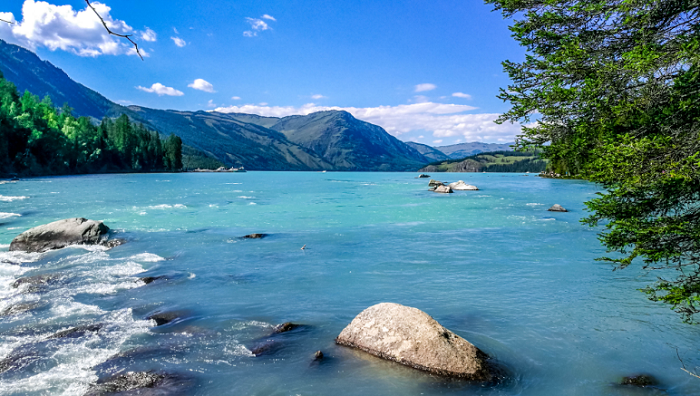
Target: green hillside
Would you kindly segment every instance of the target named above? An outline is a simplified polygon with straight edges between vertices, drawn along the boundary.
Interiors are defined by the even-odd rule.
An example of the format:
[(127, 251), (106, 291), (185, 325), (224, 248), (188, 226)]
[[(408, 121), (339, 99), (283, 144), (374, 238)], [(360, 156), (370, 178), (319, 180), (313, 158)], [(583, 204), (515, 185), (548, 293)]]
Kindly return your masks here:
[(422, 172), (527, 172), (538, 173), (545, 170), (548, 162), (539, 158), (540, 152), (496, 151), (483, 153), (456, 160), (450, 160), (432, 163), (419, 170)]

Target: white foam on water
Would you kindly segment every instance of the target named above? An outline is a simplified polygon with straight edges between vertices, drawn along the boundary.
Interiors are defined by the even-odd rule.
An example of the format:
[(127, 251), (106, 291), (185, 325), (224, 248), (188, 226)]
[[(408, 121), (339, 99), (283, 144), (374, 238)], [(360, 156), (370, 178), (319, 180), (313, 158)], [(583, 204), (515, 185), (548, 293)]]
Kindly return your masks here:
[(250, 202), (249, 205), (258, 205), (254, 202)]
[(0, 195), (0, 201), (7, 202), (12, 202), (14, 201), (27, 199), (30, 197), (26, 196), (6, 196)]
[(0, 249), (6, 249), (10, 247), (10, 244), (0, 244)]
[(216, 208), (220, 207), (216, 204), (212, 204), (208, 205), (210, 208)]
[(0, 212), (0, 219), (2, 219), (14, 217), (21, 217), (21, 215), (19, 214), (14, 213)]
[(244, 183), (225, 183), (223, 184), (230, 185), (239, 185)]
[(539, 203), (527, 203), (526, 206), (540, 206), (545, 204)]
[(66, 249), (72, 248), (76, 248), (85, 250), (91, 252), (104, 252), (110, 249), (109, 247), (101, 245), (91, 245), (81, 244), (77, 244), (75, 245), (71, 245), (66, 247)]
[(146, 252), (144, 253), (138, 254), (130, 257), (131, 260), (146, 262), (154, 262), (165, 261), (166, 259), (158, 255), (152, 253), (148, 253)]
[(196, 276), (194, 273), (189, 273), (188, 279), (194, 279)]
[(147, 208), (152, 209), (169, 209), (176, 208), (178, 209), (187, 208), (186, 205), (182, 204), (168, 205), (170, 204), (162, 204), (158, 205), (150, 206)]
[(0, 263), (19, 264), (26, 263), (30, 263), (38, 261), (44, 255), (41, 253), (31, 253), (20, 251), (0, 251)]
[(255, 357), (251, 350), (250, 350), (243, 345), (234, 341), (231, 341), (225, 345), (222, 351), (224, 355), (231, 356)]
[(81, 303), (66, 299), (67, 300), (59, 301), (49, 310), (52, 314), (52, 319), (80, 315), (95, 315), (104, 314), (105, 312), (97, 306)]
[(147, 215), (147, 212), (143, 211), (138, 213), (138, 214), (142, 216)]
[(253, 199), (256, 197), (250, 196), (238, 196), (238, 198), (245, 199)]

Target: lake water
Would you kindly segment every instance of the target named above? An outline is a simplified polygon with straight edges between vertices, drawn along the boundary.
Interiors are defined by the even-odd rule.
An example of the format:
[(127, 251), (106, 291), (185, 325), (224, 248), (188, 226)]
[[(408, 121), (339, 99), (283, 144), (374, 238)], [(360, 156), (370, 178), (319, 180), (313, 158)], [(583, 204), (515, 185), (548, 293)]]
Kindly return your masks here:
[[(690, 371), (699, 364), (698, 327), (686, 325), (666, 306), (648, 301), (639, 290), (655, 278), (635, 266), (613, 273), (609, 264), (593, 261), (604, 253), (593, 229), (578, 223), (585, 213), (583, 202), (593, 197), (599, 187), (588, 182), (544, 179), (520, 174), (439, 174), (440, 179), (476, 184), (481, 190), (442, 195), (427, 191), (427, 181), (409, 173), (338, 173), (252, 172), (211, 174), (101, 175), (28, 179), (0, 186), (0, 311), (21, 302), (37, 305), (30, 311), (0, 318), (0, 359), (13, 358), (16, 364), (0, 374), (0, 395), (81, 395), (100, 378), (131, 370), (175, 373), (187, 383), (186, 395), (676, 395), (700, 394), (700, 380), (682, 372), (678, 354)], [(336, 336), (362, 310), (379, 302), (394, 302), (419, 308), (496, 359), (510, 374), (497, 386), (484, 386), (439, 378), (333, 344)], [(127, 244), (110, 249), (72, 247), (42, 254), (8, 253), (10, 240), (29, 228), (71, 216), (102, 220)], [(10, 287), (21, 276), (57, 273), (61, 278), (41, 291)], [(642, 373), (654, 374), (665, 391), (617, 386), (622, 377)], [(90, 324), (102, 324), (101, 330), (58, 339), (48, 338), (57, 331)], [(179, 319), (157, 328), (147, 315), (177, 310)], [(290, 320), (305, 327), (270, 337), (273, 326)], [(250, 350), (269, 342), (267, 354), (254, 357)], [(268, 233), (266, 239), (246, 240), (238, 238), (251, 233)], [(556, 202), (571, 212), (555, 213), (545, 210)], [(163, 275), (168, 277), (146, 285), (138, 278)], [(317, 349), (327, 357), (319, 363), (312, 360)]]

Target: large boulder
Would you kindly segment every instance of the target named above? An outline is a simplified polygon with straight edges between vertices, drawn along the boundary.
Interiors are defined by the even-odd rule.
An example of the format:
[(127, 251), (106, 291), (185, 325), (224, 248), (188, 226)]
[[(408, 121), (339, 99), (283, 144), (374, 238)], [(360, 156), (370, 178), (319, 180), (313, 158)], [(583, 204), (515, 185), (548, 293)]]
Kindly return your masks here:
[(429, 182), (429, 187), (435, 187), (445, 185), (442, 182), (437, 180), (431, 179)]
[(488, 356), (466, 340), (446, 329), (426, 313), (414, 308), (392, 303), (381, 303), (368, 308), (359, 314), (340, 334), (336, 339), (337, 344), (359, 349), (375, 356), (393, 361), (434, 374), (476, 381), (489, 381), (493, 379), (492, 371), (487, 362)]
[(453, 193), (452, 189), (448, 186), (440, 185), (442, 186), (437, 186), (433, 191), (437, 193)]
[(36, 227), (26, 231), (13, 239), (9, 249), (11, 251), (44, 252), (53, 249), (59, 249), (70, 245), (79, 244), (93, 245), (107, 242), (107, 235), (109, 228), (100, 221), (89, 220), (84, 218), (72, 218), (58, 221)]
[(554, 204), (553, 206), (548, 209), (548, 211), (559, 212), (569, 212), (566, 209), (558, 204)]
[(448, 186), (454, 190), (478, 190), (477, 186), (466, 184), (464, 181), (460, 180), (460, 181), (448, 184), (450, 185)]

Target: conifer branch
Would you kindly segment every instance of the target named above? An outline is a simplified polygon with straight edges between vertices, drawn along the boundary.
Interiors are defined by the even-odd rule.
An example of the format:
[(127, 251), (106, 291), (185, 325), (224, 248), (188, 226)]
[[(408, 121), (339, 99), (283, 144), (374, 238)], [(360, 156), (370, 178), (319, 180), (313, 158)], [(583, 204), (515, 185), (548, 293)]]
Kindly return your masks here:
[(134, 45), (136, 51), (142, 61), (144, 60), (137, 43), (133, 41), (130, 37), (132, 35), (124, 35), (116, 33), (110, 30), (103, 18), (100, 15), (95, 9), (92, 5), (89, 0), (84, 0), (87, 4), (94, 12), (100, 20), (105, 28), (109, 34), (119, 37), (125, 38)]

